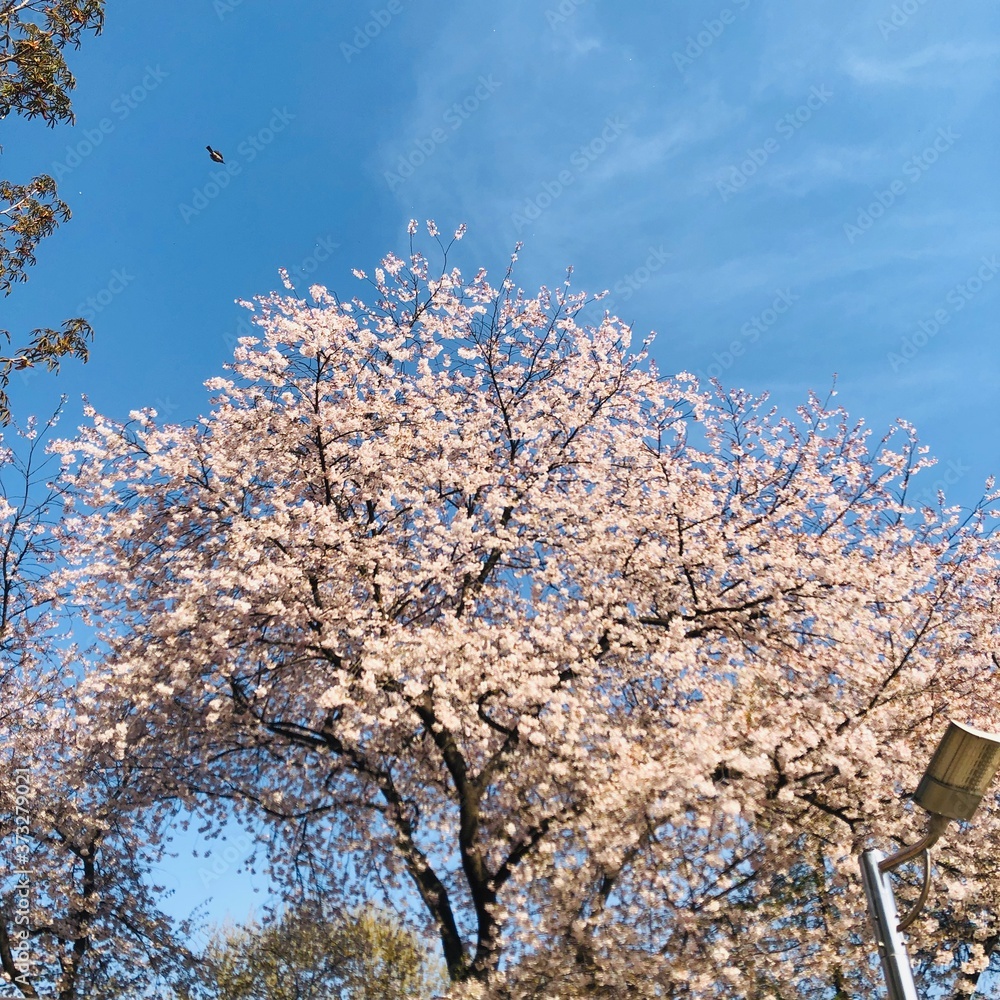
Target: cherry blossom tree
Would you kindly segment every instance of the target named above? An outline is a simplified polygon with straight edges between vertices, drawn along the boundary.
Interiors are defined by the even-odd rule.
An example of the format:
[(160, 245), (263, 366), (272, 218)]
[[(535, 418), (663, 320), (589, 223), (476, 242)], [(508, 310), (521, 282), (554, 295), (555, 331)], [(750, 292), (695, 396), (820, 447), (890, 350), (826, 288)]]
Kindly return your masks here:
[(162, 858), (165, 816), (171, 812), (169, 796), (158, 802), (151, 798), (152, 767), (143, 767), (143, 726), (126, 703), (89, 700), (80, 688), (65, 612), (50, 581), (57, 550), (53, 530), (61, 515), (66, 491), (40, 445), (55, 419), (41, 433), (31, 421), (13, 445), (0, 451), (0, 847), (0, 997), (53, 997), (62, 1000), (142, 995), (153, 983), (175, 981), (186, 972), (177, 929), (159, 910), (163, 892), (150, 880), (150, 870)]
[[(508, 271), (495, 289), (484, 271), (463, 279), (443, 242), (440, 274), (411, 243), (408, 261), (390, 253), (368, 281), (372, 301), (343, 301), (323, 287), (262, 297), (252, 305), (260, 336), (241, 340), (229, 376), (208, 381), (213, 409), (192, 426), (159, 424), (153, 411), (135, 411), (125, 424), (97, 415), (60, 449), (85, 506), (68, 528), (74, 598), (87, 609), (108, 653), (89, 678), (93, 698), (121, 697), (140, 711), (166, 767), (221, 825), (241, 815), (273, 819), (260, 847), (289, 893), (308, 885), (349, 902), (377, 885), (434, 929), (457, 997), (868, 997), (878, 981), (855, 858), (864, 845), (917, 840), (924, 821), (908, 800), (948, 718), (1000, 729), (997, 671), (997, 544), (990, 532), (996, 495), (969, 511), (910, 506), (914, 480), (930, 462), (903, 420), (881, 438), (815, 395), (788, 417), (743, 392), (701, 389), (687, 373), (665, 378), (614, 316), (583, 323), (593, 301), (565, 285), (526, 296)], [(921, 975), (941, 991), (973, 988), (997, 940), (999, 810), (989, 802), (967, 836), (944, 843), (929, 911), (912, 933)]]

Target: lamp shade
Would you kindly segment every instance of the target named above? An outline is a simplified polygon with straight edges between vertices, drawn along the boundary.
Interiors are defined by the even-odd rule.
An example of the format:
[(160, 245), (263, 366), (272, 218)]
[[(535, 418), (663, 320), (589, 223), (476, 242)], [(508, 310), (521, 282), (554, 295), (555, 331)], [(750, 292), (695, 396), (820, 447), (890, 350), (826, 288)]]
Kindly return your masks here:
[(951, 721), (915, 793), (914, 800), (930, 813), (960, 820), (971, 819), (1000, 765), (1000, 735), (992, 734), (961, 723)]

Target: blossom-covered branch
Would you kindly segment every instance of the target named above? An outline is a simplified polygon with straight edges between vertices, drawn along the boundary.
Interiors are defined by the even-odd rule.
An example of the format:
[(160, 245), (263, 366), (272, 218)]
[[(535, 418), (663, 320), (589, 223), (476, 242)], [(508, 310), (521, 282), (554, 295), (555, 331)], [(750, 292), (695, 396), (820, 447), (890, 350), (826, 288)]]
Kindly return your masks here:
[[(236, 809), (272, 817), (272, 874), (292, 890), (304, 866), (350, 903), (380, 887), (393, 899), (408, 898), (438, 936), (455, 990), (500, 996), (807, 996), (873, 990), (855, 853), (877, 831), (911, 835), (921, 822), (906, 800), (947, 717), (997, 729), (997, 547), (990, 530), (994, 496), (973, 513), (909, 507), (910, 484), (930, 462), (902, 420), (881, 439), (816, 395), (789, 418), (749, 395), (658, 373), (647, 340), (632, 354), (630, 329), (610, 315), (583, 322), (594, 301), (565, 283), (530, 296), (515, 287), (511, 269), (494, 288), (481, 270), (470, 280), (449, 264), (436, 274), (412, 244), (406, 260), (390, 253), (369, 280), (375, 299), (344, 301), (321, 287), (263, 297), (253, 306), (260, 336), (242, 339), (228, 377), (211, 379), (212, 411), (193, 426), (159, 424), (151, 411), (136, 411), (125, 426), (99, 415), (59, 449), (86, 506), (66, 537), (77, 567), (66, 577), (108, 651), (89, 678), (94, 697), (126, 698), (221, 827)], [(956, 874), (942, 881), (922, 938), (928, 974), (946, 988), (962, 963), (949, 949), (972, 925), (981, 940), (993, 935), (1000, 890), (980, 847), (1000, 832), (1000, 814), (988, 809), (971, 837), (945, 849)]]

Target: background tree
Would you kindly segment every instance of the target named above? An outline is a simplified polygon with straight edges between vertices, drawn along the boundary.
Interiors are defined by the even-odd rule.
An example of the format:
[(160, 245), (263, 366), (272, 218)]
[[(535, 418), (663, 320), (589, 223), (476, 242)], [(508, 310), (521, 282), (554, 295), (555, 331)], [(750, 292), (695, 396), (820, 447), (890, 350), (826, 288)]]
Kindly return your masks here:
[(159, 910), (163, 890), (150, 881), (150, 872), (163, 857), (163, 829), (173, 810), (169, 793), (153, 801), (152, 768), (143, 767), (144, 729), (126, 703), (88, 701), (82, 694), (65, 612), (51, 586), (50, 574), (58, 555), (52, 530), (64, 513), (65, 493), (58, 466), (45, 460), (41, 435), (31, 422), (13, 448), (0, 445), (0, 997), (53, 997), (59, 1000), (143, 995), (150, 986), (175, 980), (186, 971), (181, 931)]
[[(997, 541), (989, 531), (995, 495), (972, 513), (907, 506), (912, 481), (929, 462), (905, 422), (875, 442), (862, 424), (813, 396), (789, 419), (742, 392), (701, 392), (688, 376), (662, 378), (614, 317), (587, 328), (576, 321), (588, 300), (564, 287), (528, 298), (507, 274), (498, 288), (447, 267), (436, 278), (412, 245), (408, 263), (391, 253), (374, 273), (375, 304), (343, 303), (323, 288), (258, 301), (259, 338), (242, 340), (229, 378), (212, 379), (213, 411), (193, 426), (158, 425), (150, 412), (135, 412), (126, 426), (96, 415), (77, 440), (59, 444), (89, 511), (71, 525), (76, 600), (92, 610), (108, 654), (89, 679), (95, 698), (116, 696), (140, 708), (167, 766), (225, 825), (236, 808), (271, 818), (272, 873), (292, 893), (307, 882), (341, 900), (368, 898), (373, 887), (408, 900), (438, 937), (456, 997), (819, 997), (872, 995), (877, 979), (855, 858), (874, 832), (916, 841), (924, 822), (907, 801), (949, 717), (997, 730)], [(929, 989), (973, 983), (987, 963), (1000, 896), (993, 858), (1000, 814), (990, 802), (969, 834), (941, 849), (934, 906), (913, 934)]]
[(218, 932), (201, 957), (201, 984), (210, 1000), (327, 1000), (333, 996), (345, 1000), (425, 1000), (446, 985), (424, 945), (388, 915), (369, 908), (341, 917), (325, 916), (317, 905), (304, 905), (288, 912), (277, 922), (263, 927), (253, 924)]
[[(70, 96), (76, 82), (64, 58), (67, 46), (78, 47), (85, 31), (101, 32), (104, 19), (104, 0), (0, 0), (0, 121), (13, 112), (28, 118), (41, 118), (49, 127), (74, 121)], [(9, 294), (14, 283), (27, 280), (27, 269), (35, 263), (35, 246), (71, 216), (68, 205), (59, 198), (55, 181), (49, 175), (39, 175), (24, 183), (0, 179), (0, 293)], [(0, 359), (0, 422), (7, 423), (11, 417), (5, 391), (12, 371), (40, 364), (57, 371), (62, 356), (71, 355), (87, 361), (92, 328), (82, 317), (64, 321), (60, 329), (39, 328), (32, 331), (28, 345), (17, 350), (12, 356)], [(0, 330), (10, 344), (10, 331)]]

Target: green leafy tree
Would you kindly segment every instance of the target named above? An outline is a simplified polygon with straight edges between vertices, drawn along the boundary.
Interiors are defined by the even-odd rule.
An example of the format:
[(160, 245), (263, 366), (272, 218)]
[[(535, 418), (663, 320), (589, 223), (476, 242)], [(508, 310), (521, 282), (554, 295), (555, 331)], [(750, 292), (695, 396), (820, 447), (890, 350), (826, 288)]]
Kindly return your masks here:
[[(66, 63), (65, 50), (69, 47), (78, 48), (85, 31), (101, 32), (104, 19), (104, 0), (0, 0), (0, 120), (14, 113), (29, 119), (40, 118), (49, 126), (75, 121), (69, 96), (76, 82)], [(69, 206), (59, 198), (55, 181), (44, 173), (22, 184), (0, 179), (0, 292), (9, 295), (15, 283), (27, 280), (27, 269), (35, 263), (36, 245), (71, 217)], [(7, 357), (0, 357), (0, 424), (10, 421), (9, 401), (5, 391), (12, 371), (43, 365), (57, 371), (61, 358), (69, 354), (86, 362), (93, 331), (85, 319), (78, 317), (64, 321), (60, 329), (40, 327), (31, 332), (29, 342)], [(12, 335), (5, 329), (0, 333), (10, 344)]]
[(317, 907), (288, 911), (278, 922), (264, 927), (253, 924), (220, 932), (205, 949), (197, 995), (219, 1000), (326, 1000), (336, 997), (346, 1000), (390, 1000), (431, 997), (437, 988), (444, 989), (444, 979), (420, 941), (385, 913), (375, 910), (360, 911), (343, 918), (327, 918)]

